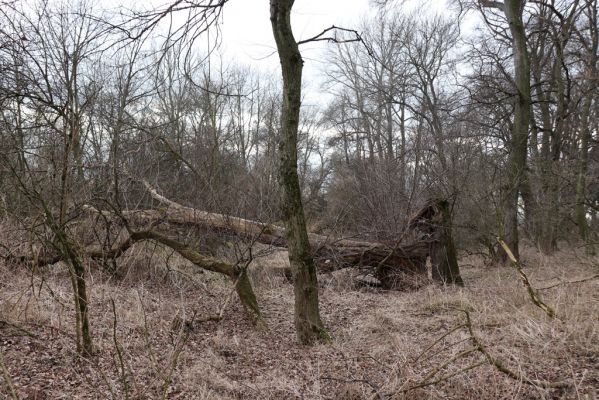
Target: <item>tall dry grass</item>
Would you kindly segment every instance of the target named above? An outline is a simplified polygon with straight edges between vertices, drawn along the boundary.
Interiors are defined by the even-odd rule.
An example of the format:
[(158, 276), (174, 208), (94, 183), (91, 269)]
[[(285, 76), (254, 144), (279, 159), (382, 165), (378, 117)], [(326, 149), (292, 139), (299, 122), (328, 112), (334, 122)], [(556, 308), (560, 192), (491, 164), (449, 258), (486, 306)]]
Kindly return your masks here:
[[(321, 313), (334, 338), (332, 343), (308, 348), (296, 344), (293, 327), (293, 289), (285, 277), (286, 254), (280, 251), (255, 260), (251, 268), (257, 294), (270, 328), (269, 332), (255, 332), (234, 298), (225, 309), (222, 322), (193, 322), (220, 311), (231, 292), (231, 283), (211, 273), (198, 274), (194, 268), (168, 252), (144, 244), (128, 253), (117, 276), (98, 271), (97, 266), (89, 265), (92, 332), (99, 353), (90, 361), (79, 360), (74, 353), (72, 299), (67, 272), (58, 264), (33, 275), (21, 268), (0, 266), (0, 334), (5, 363), (21, 398), (152, 399), (156, 398), (189, 399), (270, 399), (293, 398), (316, 399), (450, 399), (590, 399), (599, 396), (599, 280), (567, 283), (599, 273), (599, 259), (585, 257), (576, 248), (548, 257), (541, 256), (533, 249), (525, 249), (523, 256), (527, 274), (545, 301), (554, 307), (559, 317), (553, 320), (532, 304), (515, 271), (502, 267), (484, 267), (482, 260), (474, 256), (461, 258), (466, 288), (428, 286), (413, 292), (390, 292), (354, 286), (351, 272), (321, 277)], [(487, 349), (510, 369), (532, 379), (572, 381), (572, 387), (566, 390), (543, 389), (510, 378), (487, 363), (463, 372), (460, 371), (485, 360), (477, 351), (455, 358), (473, 345), (463, 327), (438, 340), (464, 321), (462, 309), (470, 311), (475, 332)], [(437, 369), (436, 378), (457, 374), (438, 383), (409, 391)], [(174, 370), (172, 381), (164, 387), (170, 369)]]

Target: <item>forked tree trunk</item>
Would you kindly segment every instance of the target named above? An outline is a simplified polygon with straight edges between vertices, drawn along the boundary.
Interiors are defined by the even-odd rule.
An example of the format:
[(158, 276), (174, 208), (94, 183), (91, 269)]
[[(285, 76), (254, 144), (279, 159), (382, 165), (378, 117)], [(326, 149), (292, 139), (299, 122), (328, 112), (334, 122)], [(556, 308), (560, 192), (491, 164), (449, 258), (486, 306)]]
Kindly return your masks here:
[(89, 312), (85, 273), (85, 269), (82, 260), (78, 254), (75, 254), (69, 259), (75, 276), (76, 288), (76, 293), (75, 293), (77, 312), (80, 325), (79, 328), (81, 341), (78, 345), (78, 352), (87, 357), (93, 355), (94, 350), (91, 332), (91, 327), (89, 321)]
[(283, 103), (281, 120), (282, 126), (279, 145), (280, 155), (280, 182), (283, 194), (282, 205), (283, 217), (285, 224), (290, 263), (294, 275), (295, 309), (295, 325), (298, 338), (301, 343), (309, 344), (329, 338), (320, 317), (317, 279), (315, 266), (306, 227), (297, 168), (297, 139), (300, 114), (302, 74), (303, 61), (291, 29), (290, 14), (295, 0), (270, 0), (270, 18), (281, 65), (283, 80)]
[(85, 357), (93, 356), (94, 350), (91, 332), (91, 327), (89, 321), (89, 313), (85, 268), (80, 254), (76, 246), (69, 238), (65, 230), (56, 225), (52, 216), (49, 212), (45, 212), (50, 226), (56, 236), (62, 255), (62, 259), (68, 264), (71, 277), (76, 316), (76, 342), (77, 352)]

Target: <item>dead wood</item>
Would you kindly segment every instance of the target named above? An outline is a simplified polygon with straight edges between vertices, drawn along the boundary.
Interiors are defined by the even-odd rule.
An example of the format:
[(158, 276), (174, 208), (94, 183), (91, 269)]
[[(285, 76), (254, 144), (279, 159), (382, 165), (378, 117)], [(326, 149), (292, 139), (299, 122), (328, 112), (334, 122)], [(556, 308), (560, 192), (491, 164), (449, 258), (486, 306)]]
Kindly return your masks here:
[[(433, 263), (433, 277), (440, 276), (443, 283), (455, 283), (462, 284), (455, 256), (448, 213), (443, 213), (438, 201), (432, 200), (424, 205), (410, 222), (406, 231), (418, 231), (421, 235), (418, 239), (407, 244), (400, 240), (393, 244), (381, 243), (343, 238), (335, 238), (319, 234), (309, 233), (309, 240), (313, 253), (314, 260), (320, 272), (330, 272), (344, 268), (356, 268), (365, 269), (380, 282), (382, 289), (406, 289), (420, 287), (427, 279), (426, 259), (430, 256)], [(171, 200), (162, 195), (145, 180), (144, 185), (151, 197), (164, 207), (153, 209), (115, 211), (101, 210), (87, 205), (82, 208), (84, 212), (102, 215), (105, 219), (122, 223), (128, 229), (137, 229), (139, 234), (144, 227), (151, 226), (152, 235), (161, 235), (161, 239), (151, 238), (147, 240), (162, 241), (173, 240), (160, 232), (191, 226), (241, 238), (271, 246), (287, 248), (285, 229), (278, 225), (200, 210), (182, 205)], [(105, 260), (117, 258), (136, 242), (132, 235), (110, 246), (91, 244), (82, 248), (82, 253), (93, 259)], [(11, 256), (13, 261), (30, 263), (41, 266), (61, 261), (61, 256), (50, 254), (42, 256)]]
[(556, 316), (555, 310), (544, 302), (539, 296), (537, 292), (533, 287), (524, 271), (522, 266), (516, 258), (506, 243), (501, 239), (497, 238), (498, 241), (503, 248), (508, 258), (513, 266), (517, 271), (522, 281), (526, 288), (530, 298), (533, 303), (534, 304), (541, 309), (551, 318), (555, 318)]
[[(365, 241), (332, 238), (327, 236), (310, 233), (309, 239), (315, 261), (320, 271), (332, 271), (337, 269), (350, 267), (373, 268), (377, 279), (381, 282), (381, 286), (386, 289), (396, 289), (405, 287), (405, 276), (426, 276), (426, 259), (429, 254), (429, 244), (423, 240), (409, 244), (397, 244), (393, 246)], [(251, 239), (257, 242), (278, 247), (288, 247), (284, 228), (276, 225), (199, 210), (179, 204), (161, 195), (145, 180), (144, 185), (152, 197), (168, 208), (160, 211), (152, 210), (130, 211), (125, 215), (141, 223), (153, 223), (160, 221), (181, 225), (196, 225)]]

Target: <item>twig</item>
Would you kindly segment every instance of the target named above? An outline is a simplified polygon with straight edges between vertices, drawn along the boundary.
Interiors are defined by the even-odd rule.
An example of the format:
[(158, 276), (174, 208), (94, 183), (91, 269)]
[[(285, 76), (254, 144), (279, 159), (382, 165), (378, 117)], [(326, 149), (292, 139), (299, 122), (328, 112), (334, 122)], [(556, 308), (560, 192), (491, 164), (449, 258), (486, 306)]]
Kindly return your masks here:
[[(325, 29), (318, 34), (308, 39), (298, 41), (297, 45), (299, 45), (311, 42), (322, 41), (326, 41), (334, 43), (364, 42), (361, 36), (356, 30), (338, 27), (334, 26)], [(337, 30), (350, 33), (354, 35), (354, 37), (349, 39), (339, 39), (335, 31), (334, 36), (325, 36), (328, 32)]]
[(562, 285), (574, 284), (581, 283), (593, 280), (599, 278), (599, 274), (586, 278), (580, 279), (581, 280), (569, 281), (561, 282), (545, 287), (544, 287), (537, 289), (538, 291), (550, 289)]
[(522, 281), (526, 288), (532, 301), (536, 306), (540, 308), (551, 318), (555, 318), (556, 316), (554, 309), (542, 301), (531, 284), (527, 276), (524, 272), (522, 266), (516, 258), (506, 243), (501, 239), (497, 238), (498, 241), (503, 248), (511, 262), (511, 263), (518, 272)]
[(39, 339), (41, 338), (37, 335), (19, 326), (9, 322), (5, 320), (0, 320), (0, 324), (4, 324), (13, 328), (32, 338)]
[(150, 331), (148, 325), (147, 316), (144, 305), (143, 300), (140, 293), (138, 288), (137, 293), (141, 308), (144, 326), (143, 335), (148, 353), (154, 369), (157, 374), (160, 375), (161, 371), (158, 364), (155, 354), (152, 348), (152, 345), (150, 339)]
[(468, 355), (478, 350), (477, 348), (472, 348), (462, 351), (450, 358), (446, 361), (435, 368), (431, 371), (421, 380), (420, 384), (425, 384), (430, 381), (433, 377), (448, 366), (455, 361)]
[(398, 392), (406, 393), (416, 389), (434, 385), (448, 380), (458, 375), (478, 367), (486, 364), (486, 361), (481, 361), (483, 362), (476, 363), (464, 368), (444, 376), (432, 381), (424, 381), (408, 388), (403, 389)]
[(363, 383), (371, 387), (371, 388), (374, 392), (374, 394), (373, 398), (377, 398), (381, 400), (385, 398), (379, 391), (379, 389), (377, 385), (373, 383), (366, 379), (347, 379), (343, 378), (329, 377), (326, 376), (319, 379), (324, 380), (329, 380), (347, 383)]
[(185, 330), (184, 326), (180, 334), (179, 339), (175, 347), (167, 373), (164, 378), (164, 382), (162, 388), (163, 392), (162, 395), (162, 399), (166, 400), (168, 396), (168, 390), (172, 382), (172, 377), (177, 366), (178, 360), (189, 337)]
[(414, 361), (415, 363), (427, 352), (431, 349), (444, 338), (450, 335), (454, 332), (460, 329), (465, 327), (464, 323), (459, 325), (453, 328), (438, 338), (430, 345), (418, 355)]
[(117, 317), (115, 304), (113, 299), (110, 299), (113, 315), (113, 340), (116, 350), (121, 370), (121, 380), (123, 385), (123, 389), (125, 393), (125, 399), (128, 400), (129, 398), (129, 386), (127, 378), (127, 372), (125, 366), (121, 348), (117, 338)]
[(19, 400), (19, 397), (17, 393), (11, 378), (8, 370), (4, 362), (3, 353), (1, 349), (0, 350), (0, 368), (2, 371), (2, 375), (4, 379), (4, 381), (10, 393), (11, 399), (14, 400)]

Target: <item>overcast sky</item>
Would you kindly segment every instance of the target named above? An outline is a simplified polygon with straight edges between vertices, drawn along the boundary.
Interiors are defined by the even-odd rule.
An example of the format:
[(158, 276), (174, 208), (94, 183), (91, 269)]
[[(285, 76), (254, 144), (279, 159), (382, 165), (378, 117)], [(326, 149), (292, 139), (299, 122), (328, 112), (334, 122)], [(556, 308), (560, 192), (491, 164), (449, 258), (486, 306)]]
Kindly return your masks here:
[[(219, 22), (220, 44), (216, 52), (222, 57), (224, 67), (231, 64), (248, 65), (262, 73), (280, 75), (279, 62), (270, 22), (269, 0), (229, 0), (223, 8), (222, 17)], [(291, 22), (296, 40), (309, 39), (332, 25), (360, 31), (361, 22), (366, 18), (376, 13), (375, 7), (370, 5), (370, 0), (296, 0), (292, 11)], [(323, 42), (314, 42), (302, 45), (300, 48), (304, 62), (303, 80), (304, 86), (305, 103), (322, 104), (324, 94), (321, 89), (322, 73), (326, 66), (327, 60), (324, 50), (334, 44)], [(400, 7), (408, 13), (418, 7), (418, 13), (443, 13), (449, 0), (394, 0), (393, 7)], [(161, 10), (170, 4), (171, 0), (146, 0)], [(187, 16), (182, 13), (174, 18), (182, 23)], [(211, 32), (209, 42), (213, 43), (214, 36)], [(127, 6), (122, 0), (116, 0), (117, 3)], [(103, 0), (103, 3), (111, 3), (115, 0)]]
[[(224, 8), (221, 28), (222, 36), (221, 50), (225, 60), (248, 64), (259, 70), (279, 73), (279, 63), (270, 23), (269, 14), (269, 0), (230, 0)], [(292, 15), (292, 27), (297, 41), (311, 37), (332, 25), (350, 28), (357, 28), (362, 17), (371, 12), (368, 0), (296, 0)], [(307, 91), (314, 92), (318, 90), (320, 74), (324, 60), (322, 54), (322, 49), (328, 44), (321, 42), (302, 45), (300, 50), (305, 61), (304, 72), (304, 81)]]
[[(279, 73), (278, 67), (279, 63), (270, 23), (268, 0), (230, 0), (224, 7), (221, 27), (222, 37), (221, 52), (225, 61), (233, 61), (242, 64), (248, 64), (259, 70)], [(360, 21), (375, 11), (369, 4), (369, 0), (296, 0), (293, 9), (291, 21), (296, 41), (312, 37), (332, 25), (359, 30)], [(300, 49), (305, 62), (304, 71), (304, 83), (308, 92), (317, 92), (320, 84), (319, 76), (326, 61), (322, 51), (325, 46), (332, 46), (324, 42), (304, 44)], [(427, 0), (427, 9), (443, 12), (445, 0)], [(421, 0), (409, 0), (403, 3), (406, 7), (424, 4)]]

